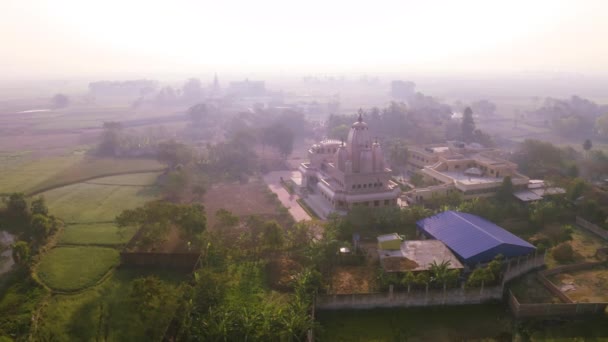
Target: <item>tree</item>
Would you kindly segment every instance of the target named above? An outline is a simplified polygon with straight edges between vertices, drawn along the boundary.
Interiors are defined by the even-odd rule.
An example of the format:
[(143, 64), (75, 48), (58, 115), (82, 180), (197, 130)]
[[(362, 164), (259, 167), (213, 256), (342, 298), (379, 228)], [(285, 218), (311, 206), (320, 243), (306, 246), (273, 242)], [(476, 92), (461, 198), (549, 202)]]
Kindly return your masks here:
[(268, 221), (264, 224), (262, 235), (263, 243), (268, 249), (272, 251), (276, 251), (282, 247), (284, 242), (283, 229), (276, 221), (272, 220)]
[(16, 265), (17, 264), (23, 266), (23, 265), (27, 265), (30, 259), (30, 249), (28, 244), (24, 241), (17, 241), (12, 247), (12, 257)]
[(100, 154), (104, 155), (115, 156), (119, 154), (120, 150), (125, 139), (123, 129), (122, 123), (118, 122), (104, 122), (103, 126), (103, 130), (100, 143), (98, 149)]
[(510, 176), (503, 177), (503, 181), (496, 194), (496, 198), (500, 201), (504, 203), (509, 201), (512, 199), (513, 189), (513, 185), (512, 180)]
[(47, 217), (43, 215), (39, 214), (32, 215), (30, 226), (30, 233), (31, 237), (39, 243), (44, 242), (49, 235), (53, 227), (53, 222)]
[(24, 217), (28, 215), (28, 210), (27, 202), (23, 193), (12, 193), (9, 198), (7, 205), (7, 209), (10, 215), (16, 217)]
[(495, 279), (494, 275), (491, 270), (487, 267), (483, 268), (480, 267), (475, 269), (471, 274), (468, 279), (466, 285), (472, 287), (481, 286), (483, 290), (484, 283), (485, 284), (492, 281)]
[(331, 128), (329, 134), (328, 134), (330, 138), (335, 139), (346, 141), (350, 128), (349, 126), (345, 124), (341, 124), (341, 125)]
[(63, 108), (68, 106), (69, 104), (69, 99), (66, 95), (58, 93), (52, 98), (53, 107), (56, 108)]
[(409, 294), (411, 286), (411, 285), (416, 283), (416, 278), (412, 272), (411, 271), (407, 271), (409, 272), (406, 272), (401, 281), (401, 284), (407, 287), (407, 291)]
[(215, 214), (216, 218), (218, 221), (218, 225), (223, 228), (231, 228), (236, 226), (239, 222), (239, 217), (233, 214), (232, 212), (222, 208), (218, 210), (217, 210)]
[(473, 112), (470, 107), (466, 107), (464, 111), (461, 125), (462, 137), (465, 142), (472, 142), (474, 139), (475, 123), (473, 117)]
[(450, 270), (449, 266), (451, 264), (449, 260), (445, 260), (440, 263), (434, 260), (429, 266), (429, 271), (432, 275), (432, 279), (437, 283), (443, 285), (445, 291), (447, 283), (450, 278)]
[(202, 103), (193, 106), (189, 108), (188, 113), (189, 116), (194, 126), (200, 126), (207, 117), (208, 116), (208, 112), (206, 104)]
[(590, 139), (586, 139), (583, 144), (583, 148), (587, 154), (591, 149), (593, 145), (592, 146), (592, 141)]
[(169, 166), (170, 168), (174, 168), (178, 165), (187, 165), (193, 158), (194, 153), (192, 149), (188, 146), (182, 143), (173, 140), (169, 141), (163, 142), (158, 145), (157, 158), (160, 162), (165, 164)]
[(48, 207), (46, 206), (45, 199), (42, 195), (36, 199), (32, 201), (30, 208), (32, 214), (38, 214), (46, 216), (48, 215)]
[(596, 119), (595, 125), (595, 129), (597, 133), (601, 136), (605, 138), (608, 138), (608, 113), (606, 113)]

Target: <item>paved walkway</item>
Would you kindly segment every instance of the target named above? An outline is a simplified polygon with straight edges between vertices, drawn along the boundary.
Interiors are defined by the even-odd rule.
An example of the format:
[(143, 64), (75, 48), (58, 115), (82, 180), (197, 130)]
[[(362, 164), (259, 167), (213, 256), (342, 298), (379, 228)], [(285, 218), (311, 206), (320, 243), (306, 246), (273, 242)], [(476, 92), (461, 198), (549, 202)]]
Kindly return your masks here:
[(296, 222), (307, 220), (311, 220), (310, 216), (297, 202), (299, 196), (294, 194), (294, 195), (289, 194), (285, 188), (282, 185), (280, 181), (282, 176), (284, 180), (288, 180), (294, 177), (299, 178), (300, 176), (299, 172), (295, 171), (273, 171), (266, 174), (263, 178), (269, 189), (277, 195), (282, 205), (286, 207)]

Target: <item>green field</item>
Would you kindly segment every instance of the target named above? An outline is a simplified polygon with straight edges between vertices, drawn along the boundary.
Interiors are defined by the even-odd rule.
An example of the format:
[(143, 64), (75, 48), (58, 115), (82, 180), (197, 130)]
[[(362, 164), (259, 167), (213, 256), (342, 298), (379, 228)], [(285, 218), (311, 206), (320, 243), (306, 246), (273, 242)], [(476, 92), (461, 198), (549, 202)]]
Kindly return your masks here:
[[(53, 186), (65, 184), (73, 184), (80, 181), (90, 180), (91, 178), (100, 177), (111, 174), (128, 173), (132, 172), (156, 170), (162, 170), (164, 166), (154, 159), (127, 159), (105, 158), (99, 158), (79, 156), (81, 158), (78, 163), (72, 163), (69, 168), (65, 168), (49, 177), (39, 181), (31, 190), (35, 190), (44, 189)], [(95, 179), (95, 181), (100, 181), (100, 179)]]
[(7, 157), (0, 159), (0, 193), (26, 192), (34, 188), (41, 182), (52, 177), (78, 163), (82, 160), (83, 156), (79, 155), (72, 155), (38, 159), (39, 160), (30, 160), (28, 154), (21, 154), (12, 158)]
[(94, 285), (112, 268), (116, 266), (119, 262), (119, 253), (117, 249), (98, 247), (57, 247), (48, 252), (37, 267), (36, 271), (40, 280), (53, 290), (68, 291), (73, 291)]
[(160, 174), (159, 172), (152, 172), (150, 173), (142, 173), (130, 174), (100, 178), (88, 181), (85, 183), (92, 184), (107, 184), (116, 185), (139, 186), (149, 186), (155, 183), (156, 180)]
[[(41, 326), (36, 337), (40, 340), (52, 336), (54, 341), (95, 341), (99, 333), (107, 338), (99, 340), (116, 341), (147, 341), (145, 329), (150, 328), (150, 324), (146, 325), (132, 307), (129, 298), (132, 281), (136, 278), (152, 274), (170, 283), (177, 289), (177, 285), (184, 280), (183, 275), (156, 271), (152, 273), (138, 270), (116, 270), (110, 277), (100, 285), (77, 294), (69, 295), (54, 295), (43, 313), (45, 325)], [(167, 326), (176, 308), (175, 303), (169, 303), (161, 310), (157, 311), (159, 324), (151, 328), (162, 330)], [(177, 290), (176, 296), (180, 294)]]
[(59, 244), (77, 245), (118, 245), (127, 243), (136, 231), (136, 227), (131, 227), (125, 228), (121, 233), (118, 227), (111, 223), (95, 223), (91, 224), (76, 224), (66, 226), (61, 234), (59, 241)]
[[(155, 188), (114, 185), (103, 185), (95, 184), (79, 183), (47, 191), (42, 194), (47, 201), (50, 212), (63, 220), (67, 223), (77, 223), (110, 222), (114, 220), (116, 216), (126, 209), (132, 209), (140, 206), (147, 202), (156, 198), (156, 193)], [(97, 180), (102, 182), (103, 178)]]

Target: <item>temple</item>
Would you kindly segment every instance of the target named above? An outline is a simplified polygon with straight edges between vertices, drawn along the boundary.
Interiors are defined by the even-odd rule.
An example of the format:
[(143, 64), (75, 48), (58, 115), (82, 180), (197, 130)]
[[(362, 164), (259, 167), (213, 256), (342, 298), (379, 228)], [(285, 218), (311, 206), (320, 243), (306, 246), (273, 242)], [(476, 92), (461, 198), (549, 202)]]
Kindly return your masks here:
[(401, 192), (399, 186), (391, 180), (391, 170), (386, 164), (382, 149), (379, 143), (371, 140), (368, 126), (363, 120), (361, 111), (359, 111), (359, 119), (351, 126), (346, 143), (335, 140), (326, 140), (314, 145), (308, 150), (309, 162), (300, 164), (299, 170), (302, 175), (301, 191), (305, 201), (322, 219), (332, 212), (343, 214), (350, 209), (357, 206), (377, 207), (396, 206)]

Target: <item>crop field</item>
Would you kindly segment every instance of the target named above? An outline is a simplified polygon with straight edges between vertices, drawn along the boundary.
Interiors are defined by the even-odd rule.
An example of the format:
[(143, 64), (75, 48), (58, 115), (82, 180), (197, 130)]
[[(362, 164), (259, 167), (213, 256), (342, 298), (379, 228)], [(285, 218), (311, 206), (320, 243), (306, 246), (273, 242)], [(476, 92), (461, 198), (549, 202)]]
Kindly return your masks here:
[(59, 244), (66, 245), (109, 245), (107, 246), (126, 244), (136, 232), (136, 227), (130, 227), (121, 230), (112, 223), (95, 223), (91, 224), (76, 224), (66, 226), (61, 234), (59, 241)]
[[(155, 199), (156, 191), (154, 187), (115, 185), (103, 185), (95, 184), (79, 183), (44, 192), (42, 195), (46, 198), (50, 212), (63, 220), (67, 223), (91, 223), (110, 222), (114, 220), (116, 216), (126, 209), (132, 209), (141, 206), (146, 202)], [(103, 182), (104, 177), (97, 180)]]
[(4, 154), (0, 161), (0, 193), (22, 192), (26, 192), (36, 187), (40, 183), (67, 169), (81, 161), (83, 156), (73, 155), (44, 158), (35, 160), (29, 157), (25, 152), (24, 154)]
[[(33, 190), (41, 189), (60, 184), (71, 184), (76, 182), (106, 175), (113, 174), (155, 170), (158, 171), (163, 170), (164, 166), (154, 159), (128, 159), (81, 157), (82, 159), (77, 163), (70, 164), (70, 167), (57, 172), (43, 181), (38, 183)], [(118, 182), (117, 178), (113, 177), (109, 183)], [(134, 176), (133, 175), (124, 182), (132, 180)], [(149, 179), (150, 175), (146, 175), (145, 180)], [(96, 180), (101, 182), (101, 179)]]
[[(94, 341), (101, 335), (107, 337), (99, 340), (116, 341), (138, 341), (147, 340), (145, 333), (145, 324), (134, 310), (129, 299), (132, 281), (137, 278), (153, 274), (163, 280), (171, 283), (176, 289), (180, 281), (184, 280), (182, 275), (156, 271), (152, 273), (140, 270), (116, 270), (108, 279), (98, 286), (73, 295), (54, 295), (50, 300), (43, 313), (45, 321), (50, 323), (42, 326), (39, 330), (38, 337), (54, 336), (53, 340), (62, 341)], [(158, 328), (163, 329), (169, 322), (176, 307), (171, 305), (158, 311), (162, 324)]]
[(118, 250), (112, 248), (94, 247), (58, 247), (53, 249), (46, 255), (38, 266), (36, 271), (41, 281), (54, 290), (65, 291), (72, 291), (81, 289), (96, 284), (108, 271), (119, 263), (119, 254)]
[(83, 182), (87, 184), (108, 185), (113, 185), (136, 186), (144, 187), (147, 186), (152, 186), (160, 174), (159, 172), (151, 172), (149, 173), (143, 173), (129, 174), (114, 176), (105, 177), (97, 179), (87, 181)]

